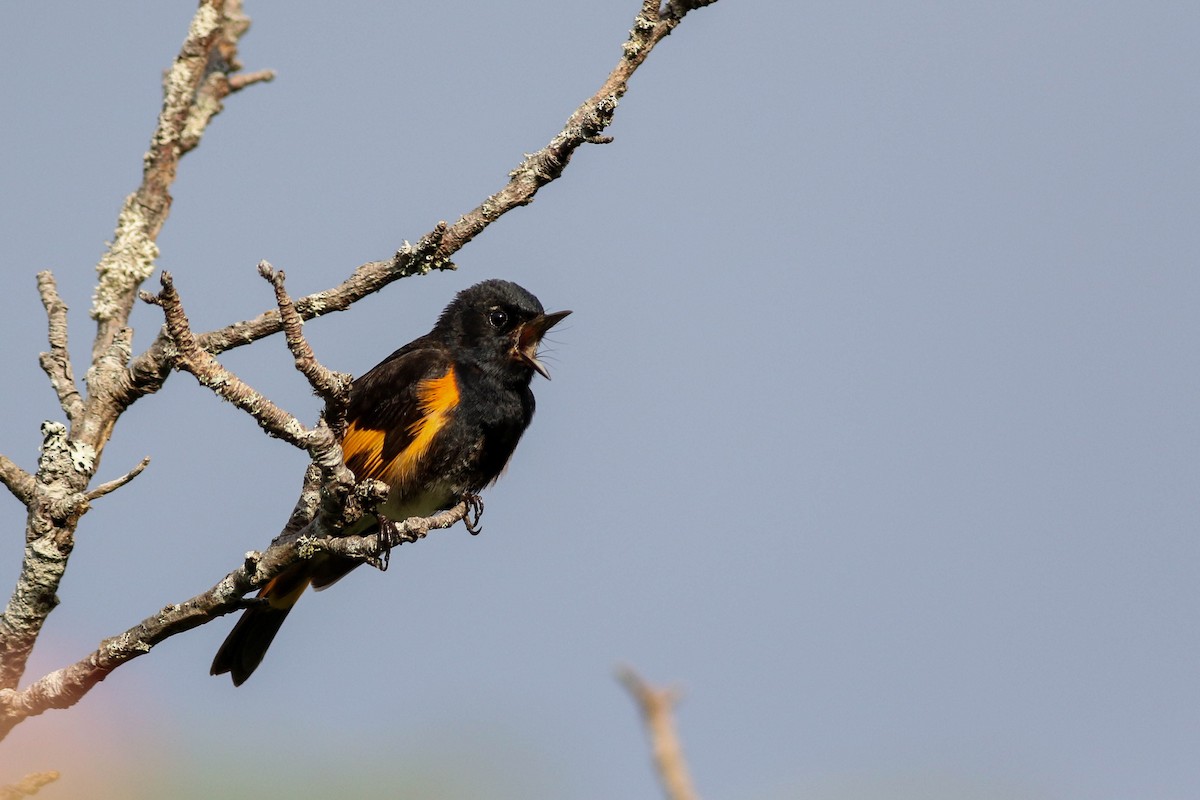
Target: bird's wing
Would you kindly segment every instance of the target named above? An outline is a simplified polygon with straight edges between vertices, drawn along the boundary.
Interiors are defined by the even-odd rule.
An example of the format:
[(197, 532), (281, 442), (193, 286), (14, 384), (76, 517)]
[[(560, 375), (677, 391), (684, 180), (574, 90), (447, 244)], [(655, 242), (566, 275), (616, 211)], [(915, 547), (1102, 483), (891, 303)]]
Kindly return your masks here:
[(346, 463), (359, 479), (372, 478), (386, 482), (396, 491), (405, 489), (416, 476), (419, 465), (429, 450), (435, 435), (449, 420), (459, 400), (458, 384), (452, 363), (443, 348), (422, 340), (418, 340), (393, 354), (354, 382), (347, 414), (348, 425), (342, 444)]

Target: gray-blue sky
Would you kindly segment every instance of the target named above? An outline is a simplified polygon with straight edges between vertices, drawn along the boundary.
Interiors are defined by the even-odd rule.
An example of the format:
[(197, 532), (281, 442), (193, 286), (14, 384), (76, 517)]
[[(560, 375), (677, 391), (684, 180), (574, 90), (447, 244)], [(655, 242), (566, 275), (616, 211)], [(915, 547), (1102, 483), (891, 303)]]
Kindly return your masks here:
[[(301, 603), (259, 673), (239, 691), (205, 673), (228, 622), (179, 637), (116, 673), (76, 709), (28, 721), (7, 746), (25, 766), (62, 769), (68, 797), (330, 796), (398, 787), (420, 797), (654, 797), (635, 711), (610, 676), (619, 661), (688, 690), (678, 723), (705, 797), (1185, 798), (1200, 794), (1197, 609), (1200, 320), (1198, 7), (1185, 3), (720, 3), (689, 18), (636, 76), (606, 145), (580, 151), (564, 177), (459, 253), (460, 272), (411, 280), (306, 329), (327, 364), (357, 373), (425, 329), (455, 290), (487, 276), (510, 277), (574, 316), (553, 334), (553, 383), (538, 382), (539, 416), (489, 501), (482, 537), (454, 530), (397, 553), (388, 574), (361, 574)], [(615, 61), (637, 3), (345, 4), (250, 2), (255, 26), (241, 48), (248, 68), (276, 67), (280, 79), (235, 97), (182, 168), (161, 250), (199, 328), (256, 314), (271, 300), (253, 265), (264, 257), (287, 271), (294, 292), (314, 291), (476, 205), (596, 87)], [(74, 353), (86, 354), (92, 269), (138, 171), (159, 101), (159, 75), (177, 50), (193, 6), (165, 2), (19, 5), (6, 9), (2, 130), (1, 452), (31, 466), (41, 420), (59, 414), (35, 359), (45, 335), (32, 273), (51, 266), (73, 311)], [(67, 581), (30, 670), (52, 670), (161, 606), (202, 590), (275, 532), (290, 509), (305, 461), (183, 375), (122, 419), (101, 470), (107, 479), (151, 454), (150, 470), (86, 517)], [(280, 403), (311, 416), (317, 408), (276, 340), (224, 359)], [(11, 581), (20, 549), (21, 508), (5, 495), (0, 553)], [(138, 344), (158, 329), (156, 310), (137, 310)]]

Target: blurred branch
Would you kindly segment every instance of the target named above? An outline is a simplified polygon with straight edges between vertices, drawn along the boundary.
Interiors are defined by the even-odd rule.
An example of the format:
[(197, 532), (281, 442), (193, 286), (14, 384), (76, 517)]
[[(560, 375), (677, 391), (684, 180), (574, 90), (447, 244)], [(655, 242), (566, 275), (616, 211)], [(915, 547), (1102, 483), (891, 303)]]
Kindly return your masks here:
[(19, 783), (0, 786), (0, 800), (17, 800), (35, 795), (45, 786), (57, 780), (61, 776), (56, 770), (27, 774)]
[(674, 723), (672, 711), (680, 696), (675, 689), (656, 689), (648, 684), (630, 667), (624, 667), (618, 670), (618, 678), (627, 689), (639, 707), (650, 737), (656, 770), (668, 800), (698, 800), (698, 796), (694, 790)]

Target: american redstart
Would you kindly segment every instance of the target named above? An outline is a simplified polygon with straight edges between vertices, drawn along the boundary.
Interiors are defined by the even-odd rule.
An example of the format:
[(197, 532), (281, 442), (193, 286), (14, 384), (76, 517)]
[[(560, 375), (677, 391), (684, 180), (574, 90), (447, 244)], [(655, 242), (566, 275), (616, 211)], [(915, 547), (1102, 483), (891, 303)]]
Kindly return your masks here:
[[(535, 402), (530, 386), (534, 372), (550, 377), (537, 355), (544, 333), (572, 312), (545, 313), (539, 299), (515, 283), (488, 279), (460, 292), (442, 313), (431, 332), (407, 344), (353, 382), (347, 410), (347, 425), (342, 444), (345, 463), (359, 480), (370, 478), (388, 483), (390, 493), (378, 513), (392, 521), (434, 514), (483, 489), (499, 477), (534, 414)], [(300, 563), (272, 579), (257, 595), (262, 602), (247, 608), (219, 650), (210, 669), (213, 675), (229, 672), (235, 685), (240, 685), (255, 671), (289, 612), (308, 585), (319, 590), (331, 585), (362, 562), (322, 555)], [(379, 527), (373, 516), (351, 532), (363, 534)]]

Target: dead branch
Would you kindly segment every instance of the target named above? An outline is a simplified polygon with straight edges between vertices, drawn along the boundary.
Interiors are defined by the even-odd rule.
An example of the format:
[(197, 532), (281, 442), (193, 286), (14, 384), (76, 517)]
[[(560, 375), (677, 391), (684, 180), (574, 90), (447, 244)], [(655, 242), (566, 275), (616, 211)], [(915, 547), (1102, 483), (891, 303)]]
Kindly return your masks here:
[(34, 477), (6, 456), (0, 455), (0, 480), (11, 492), (16, 498), (26, 505), (30, 503), (35, 491), (35, 482)]
[(150, 463), (150, 457), (146, 456), (133, 468), (128, 472), (116, 479), (104, 483), (87, 492), (85, 495), (86, 500), (90, 502), (111, 492), (127, 484), (139, 475)]
[[(211, 353), (201, 348), (192, 330), (170, 273), (164, 271), (160, 277), (162, 289), (158, 295), (141, 292), (143, 300), (162, 307), (165, 320), (164, 331), (172, 345), (173, 367), (193, 374), (201, 384), (247, 413), (270, 435), (307, 451), (319, 470), (319, 490), (330, 513), (335, 513), (346, 501), (354, 485), (353, 475), (344, 465), (339, 438), (327, 423), (325, 417), (339, 419), (344, 417), (349, 389), (349, 377), (328, 370), (317, 361), (296, 320), (289, 338), (298, 369), (328, 390), (325, 416), (309, 429), (298, 418), (279, 407), (221, 365)], [(279, 276), (276, 288), (285, 316), (291, 317), (294, 311)]]
[(83, 412), (84, 404), (76, 383), (68, 350), (67, 307), (59, 295), (54, 277), (48, 269), (37, 274), (38, 290), (48, 317), (48, 335), (50, 351), (40, 354), (40, 364), (48, 376), (62, 408), (69, 421), (74, 424)]
[(180, 50), (164, 81), (164, 102), (144, 161), (141, 185), (126, 200), (118, 218), (113, 241), (97, 265), (98, 278), (91, 311), (97, 323), (92, 362), (84, 378), (88, 397), (80, 399), (66, 352), (66, 310), (48, 273), (39, 276), (39, 285), (50, 322), (50, 353), (42, 361), (70, 423), (70, 429), (58, 422), (43, 423), (44, 441), (36, 475), (29, 477), (8, 459), (0, 459), (0, 479), (27, 505), (26, 546), (19, 575), (0, 621), (0, 689), (13, 689), (23, 675), (28, 656), (49, 612), (58, 604), (57, 592), (71, 552), (78, 520), (88, 509), (87, 487), (129, 392), (130, 330), (126, 322), (139, 285), (152, 271), (157, 252), (156, 239), (170, 209), (170, 192), (180, 158), (196, 141), (219, 107), (220, 87), (208, 79), (239, 69), (235, 45), (249, 23), (241, 12), (241, 0), (202, 0)]
[(126, 326), (139, 285), (152, 273), (158, 253), (157, 237), (169, 214), (172, 198), (169, 190), (176, 176), (179, 158), (197, 146), (210, 120), (223, 109), (221, 101), (230, 91), (227, 73), (240, 69), (236, 51), (237, 40), (248, 30), (249, 20), (242, 12), (241, 0), (203, 0), (194, 16), (180, 51), (164, 80), (164, 101), (149, 148), (143, 159), (143, 181), (127, 199), (119, 217), (113, 241), (97, 266), (99, 276), (90, 313), (98, 322), (92, 359), (106, 351), (119, 330)]
[[(201, 384), (247, 413), (268, 433), (308, 452), (317, 470), (314, 488), (327, 515), (335, 515), (341, 512), (355, 485), (354, 476), (344, 464), (339, 435), (325, 420), (344, 420), (350, 385), (349, 377), (329, 370), (318, 362), (302, 333), (299, 320), (283, 285), (283, 276), (270, 273), (283, 316), (292, 323), (288, 341), (299, 370), (309, 378), (311, 384), (327, 392), (324, 416), (310, 429), (297, 418), (280, 408), (221, 365), (211, 353), (201, 348), (192, 330), (170, 273), (164, 271), (160, 277), (162, 289), (158, 296), (142, 291), (142, 299), (164, 309), (164, 334), (171, 343), (172, 364), (176, 368), (193, 374)], [(308, 524), (313, 516), (297, 519), (295, 510), (292, 518), (302, 526)]]
[[(157, 642), (240, 607), (244, 597), (293, 560), (326, 551), (370, 562), (395, 544), (418, 539), (432, 528), (446, 527), (470, 513), (466, 503), (421, 524), (412, 521), (366, 537), (336, 537), (347, 519), (370, 510), (383, 496), (376, 482), (357, 484), (343, 462), (336, 434), (323, 419), (310, 429), (251, 389), (217, 363), (214, 355), (289, 328), (288, 343), (298, 364), (308, 358), (298, 322), (343, 309), (402, 277), (455, 267), (449, 258), (500, 216), (532, 201), (539, 188), (558, 177), (581, 144), (609, 142), (604, 134), (633, 73), (688, 12), (715, 0), (645, 0), (618, 63), (598, 92), (581, 105), (547, 146), (527, 157), (511, 174), (507, 184), (453, 224), (441, 222), (412, 246), (406, 242), (390, 259), (362, 264), (334, 288), (292, 301), (277, 283), (276, 310), (201, 335), (193, 335), (168, 274), (157, 297), (168, 323), (146, 352), (132, 360), (129, 315), (141, 286), (153, 271), (158, 254), (157, 237), (170, 212), (172, 187), (180, 158), (195, 147), (227, 95), (273, 77), (266, 71), (238, 75), (237, 43), (249, 25), (238, 0), (201, 0), (180, 52), (164, 80), (164, 101), (144, 164), (142, 182), (121, 208), (112, 244), (100, 260), (91, 314), (97, 322), (90, 367), (84, 377), (87, 395), (79, 409), (69, 362), (54, 355), (66, 352), (65, 308), (54, 302), (52, 280), (43, 291), (51, 326), (51, 352), (46, 368), (72, 427), (45, 422), (43, 448), (34, 477), (0, 455), (0, 479), (29, 509), (22, 571), (0, 622), (0, 738), (25, 717), (73, 704), (113, 669), (152, 648)], [(313, 459), (300, 497), (281, 538), (201, 596), (171, 607), (104, 643), (88, 657), (17, 690), (32, 646), (57, 599), (57, 590), (73, 546), (75, 528), (91, 500), (128, 482), (139, 470), (88, 492), (87, 488), (118, 417), (134, 400), (157, 391), (174, 368), (186, 369), (216, 392), (253, 415), (269, 433), (307, 450)], [(306, 367), (306, 376), (333, 408), (338, 379)]]
[(166, 606), (128, 630), (102, 641), (96, 650), (77, 662), (50, 673), (21, 690), (0, 689), (0, 740), (20, 721), (51, 709), (71, 707), (117, 667), (147, 653), (160, 642), (222, 616), (245, 607), (244, 595), (260, 588), (274, 577), (298, 562), (326, 553), (368, 562), (395, 546), (424, 538), (431, 530), (448, 528), (465, 518), (470, 509), (469, 502), (460, 502), (456, 506), (427, 518), (412, 518), (394, 526), (390, 533), (379, 532), (365, 535), (343, 536), (321, 518), (299, 533), (283, 533), (264, 551), (247, 553), (242, 564), (209, 589), (181, 603)]
[(56, 592), (73, 546), (73, 531), (80, 516), (86, 511), (87, 501), (78, 489), (85, 486), (94, 469), (95, 453), (85, 445), (69, 439), (67, 429), (62, 423), (47, 421), (42, 424), (43, 441), (36, 474), (27, 503), (26, 543), (20, 572), (10, 600), (0, 618), (0, 688), (12, 688), (20, 679), (29, 655), (47, 616), (59, 602)]
[[(348, 374), (335, 372), (326, 368), (318, 362), (302, 331), (303, 321), (285, 287), (285, 275), (283, 271), (276, 271), (267, 261), (261, 261), (258, 268), (261, 276), (273, 286), (287, 344), (295, 360), (295, 366), (306, 378), (316, 394), (324, 399), (327, 405), (344, 406), (348, 400), (351, 378)], [(337, 430), (340, 425), (333, 425)]]
[[(647, 0), (638, 14), (620, 60), (598, 90), (572, 113), (561, 131), (543, 148), (528, 156), (510, 173), (508, 183), (454, 223), (440, 222), (414, 245), (406, 243), (389, 260), (368, 262), (357, 267), (350, 276), (336, 287), (295, 300), (295, 308), (303, 320), (347, 309), (354, 303), (403, 277), (456, 268), (450, 259), (455, 253), (497, 219), (514, 208), (530, 204), (540, 188), (559, 177), (577, 148), (585, 144), (611, 141), (601, 135), (613, 119), (620, 98), (626, 93), (629, 80), (656, 45), (676, 28), (688, 11), (717, 1), (669, 2), (666, 6)], [(241, 346), (281, 331), (280, 313), (272, 309), (253, 319), (237, 322), (197, 337), (202, 347), (215, 354)], [(157, 391), (170, 369), (167, 340), (161, 336), (131, 364), (133, 396)]]
[(679, 698), (677, 689), (657, 689), (649, 685), (631, 667), (624, 667), (618, 670), (618, 678), (627, 689), (639, 707), (650, 738), (656, 771), (668, 800), (698, 800), (687, 767), (675, 726), (672, 711)]
[(251, 415), (268, 435), (284, 440), (302, 449), (307, 449), (311, 440), (311, 432), (295, 417), (277, 406), (220, 364), (212, 354), (199, 346), (192, 330), (170, 273), (164, 270), (159, 278), (163, 289), (156, 296), (144, 291), (140, 294), (142, 299), (163, 309), (166, 333), (173, 345), (173, 367), (191, 373), (203, 385), (224, 399)]

